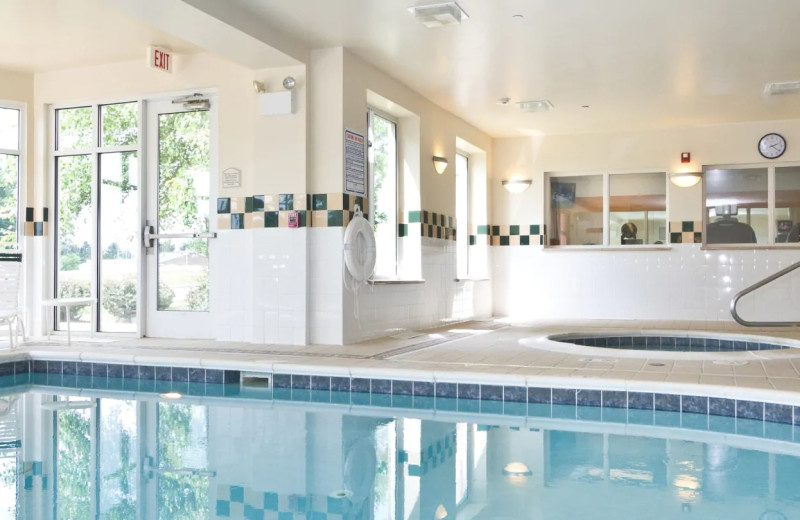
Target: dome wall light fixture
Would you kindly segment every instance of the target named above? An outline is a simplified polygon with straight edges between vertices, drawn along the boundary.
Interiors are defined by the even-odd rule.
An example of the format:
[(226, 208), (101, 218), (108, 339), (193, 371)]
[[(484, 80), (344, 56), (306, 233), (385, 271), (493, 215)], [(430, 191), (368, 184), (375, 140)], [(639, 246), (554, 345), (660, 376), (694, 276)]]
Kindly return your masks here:
[(433, 156), (432, 159), (435, 171), (440, 175), (444, 173), (448, 165), (448, 161), (445, 157), (437, 156)]
[(503, 474), (507, 476), (511, 476), (518, 477), (529, 476), (533, 474), (529, 467), (525, 464), (521, 462), (512, 462), (505, 465), (503, 469)]
[(679, 187), (685, 188), (694, 186), (699, 183), (702, 178), (702, 172), (681, 172), (679, 173), (674, 173), (669, 175), (670, 182)]
[(532, 183), (532, 179), (511, 179), (509, 180), (502, 180), (502, 186), (510, 193), (517, 194), (526, 191), (530, 187)]
[(443, 520), (448, 517), (448, 513), (445, 507), (441, 504), (436, 508), (434, 515), (434, 520)]

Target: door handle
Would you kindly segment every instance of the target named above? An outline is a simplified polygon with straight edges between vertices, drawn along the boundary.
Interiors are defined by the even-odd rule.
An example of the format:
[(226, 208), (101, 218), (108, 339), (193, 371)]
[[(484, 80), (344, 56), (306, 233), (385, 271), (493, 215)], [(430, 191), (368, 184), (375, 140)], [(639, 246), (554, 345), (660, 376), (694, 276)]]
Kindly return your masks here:
[(178, 238), (203, 238), (208, 239), (217, 237), (217, 232), (199, 232), (177, 233), (155, 233), (155, 228), (151, 225), (145, 225), (143, 231), (143, 243), (146, 248), (151, 248), (155, 246), (155, 240), (159, 239)]

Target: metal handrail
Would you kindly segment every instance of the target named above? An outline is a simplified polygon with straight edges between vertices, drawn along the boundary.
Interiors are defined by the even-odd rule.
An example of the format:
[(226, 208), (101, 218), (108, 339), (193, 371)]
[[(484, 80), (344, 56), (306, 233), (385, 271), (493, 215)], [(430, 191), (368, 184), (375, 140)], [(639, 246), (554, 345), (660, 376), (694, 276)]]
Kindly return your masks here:
[(768, 322), (748, 321), (741, 318), (736, 309), (739, 300), (744, 296), (789, 273), (800, 268), (800, 261), (799, 261), (761, 280), (737, 293), (733, 298), (730, 305), (731, 314), (735, 321), (744, 326), (751, 327), (795, 327), (800, 326), (800, 322), (784, 322), (774, 321)]

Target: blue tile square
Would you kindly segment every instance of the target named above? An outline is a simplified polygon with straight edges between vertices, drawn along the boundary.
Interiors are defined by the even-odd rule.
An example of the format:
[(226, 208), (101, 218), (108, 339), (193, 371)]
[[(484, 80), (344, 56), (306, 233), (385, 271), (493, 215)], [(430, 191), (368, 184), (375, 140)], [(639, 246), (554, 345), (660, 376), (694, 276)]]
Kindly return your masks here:
[(569, 389), (553, 388), (552, 391), (552, 403), (555, 405), (576, 405), (576, 389)]
[(122, 378), (123, 369), (123, 365), (117, 364), (107, 364), (108, 369), (107, 376), (110, 378)]
[(330, 382), (331, 390), (338, 392), (350, 392), (350, 377), (331, 377)]
[(372, 394), (392, 394), (392, 381), (385, 379), (371, 379), (371, 385), (370, 390)]
[(233, 502), (244, 503), (244, 488), (241, 486), (231, 486), (230, 491), (230, 501)]
[(93, 378), (106, 378), (108, 373), (108, 367), (106, 364), (98, 363), (92, 363), (92, 374), (91, 374)]
[(264, 495), (263, 507), (265, 510), (276, 511), (278, 510), (278, 497), (277, 493), (269, 492), (265, 492)]
[(708, 398), (701, 396), (689, 396), (685, 395), (681, 397), (681, 411), (685, 413), (704, 414), (708, 414), (709, 407), (708, 404)]
[(435, 388), (435, 396), (438, 398), (456, 398), (458, 395), (458, 385), (455, 383), (436, 383)]
[[(62, 362), (62, 373), (65, 375), (77, 375), (77, 362)], [(12, 374), (13, 372), (13, 365), (12, 367)]]
[(146, 380), (155, 380), (155, 367), (151, 366), (139, 366), (139, 379)]
[(189, 380), (188, 372), (188, 368), (182, 367), (172, 367), (172, 381), (177, 382), (188, 382)]
[(350, 385), (350, 391), (360, 393), (370, 393), (370, 380), (363, 378), (352, 378)]
[(310, 384), (312, 390), (319, 391), (331, 391), (331, 377), (327, 376), (312, 376)]
[(188, 378), (189, 382), (196, 383), (206, 383), (206, 370), (202, 368), (188, 368)]
[(771, 403), (765, 403), (764, 408), (764, 420), (774, 423), (792, 424), (793, 420), (793, 415), (792, 406), (788, 405), (775, 404)]
[(736, 403), (736, 418), (751, 419), (761, 421), (764, 417), (764, 403), (760, 402), (737, 400)]
[(550, 404), (552, 400), (552, 389), (550, 388), (529, 387), (527, 395), (528, 399), (528, 403), (545, 404)]
[(311, 388), (311, 377), (308, 375), (303, 375), (293, 374), (291, 380), (291, 385), (292, 389), (307, 390)]
[(138, 366), (134, 365), (123, 365), (122, 372), (122, 377), (125, 379), (138, 379)]
[(413, 381), (413, 395), (416, 397), (434, 397), (435, 393), (435, 384), (432, 382), (427, 382)]
[(680, 395), (664, 394), (654, 394), (654, 404), (655, 410), (659, 411), (680, 412)]
[(392, 383), (392, 394), (396, 396), (409, 396), (413, 395), (413, 382), (411, 381), (394, 380)]
[(602, 393), (602, 406), (605, 408), (628, 408), (628, 394), (624, 391), (604, 391)]
[(223, 370), (207, 369), (205, 371), (205, 382), (211, 384), (221, 384), (223, 381)]
[(463, 400), (463, 399), (476, 400), (480, 398), (480, 393), (481, 387), (477, 384), (468, 384), (458, 383), (457, 387), (458, 399)]
[(525, 387), (517, 386), (503, 386), (503, 398), (504, 402), (508, 403), (512, 402), (517, 403), (527, 403), (527, 391)]
[(230, 517), (230, 502), (223, 500), (217, 500), (216, 505), (216, 515), (223, 517)]
[(291, 388), (291, 374), (273, 374), (273, 379), (272, 384), (274, 388), (278, 389)]
[(172, 381), (172, 367), (155, 367), (155, 379), (158, 381)]
[(576, 395), (576, 401), (579, 406), (584, 406), (597, 407), (601, 406), (601, 391), (596, 390), (578, 389)]
[(480, 385), (480, 399), (484, 401), (503, 401), (504, 397), (504, 390), (503, 386), (493, 385)]

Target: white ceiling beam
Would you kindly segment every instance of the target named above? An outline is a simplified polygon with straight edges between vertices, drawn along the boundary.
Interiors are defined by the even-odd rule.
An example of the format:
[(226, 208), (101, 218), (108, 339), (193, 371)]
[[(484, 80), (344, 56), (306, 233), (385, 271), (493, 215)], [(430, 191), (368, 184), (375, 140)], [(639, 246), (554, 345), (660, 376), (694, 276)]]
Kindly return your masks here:
[(306, 48), (281, 32), (270, 29), (230, 3), (200, 0), (103, 0), (106, 4), (124, 13), (137, 18), (154, 27), (244, 66), (255, 69), (289, 66), (305, 63), (310, 52)]

